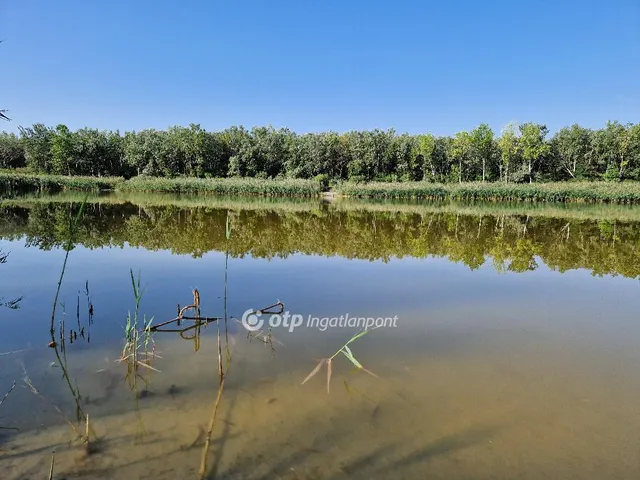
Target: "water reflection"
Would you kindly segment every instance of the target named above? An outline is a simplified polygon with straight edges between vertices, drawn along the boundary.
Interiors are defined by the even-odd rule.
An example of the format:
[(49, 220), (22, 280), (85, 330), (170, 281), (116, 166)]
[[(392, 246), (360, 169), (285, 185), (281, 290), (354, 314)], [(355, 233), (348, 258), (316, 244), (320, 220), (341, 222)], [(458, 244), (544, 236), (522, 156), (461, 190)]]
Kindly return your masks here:
[[(514, 212), (494, 207), (458, 209), (409, 206), (404, 211), (385, 204), (362, 205), (347, 202), (334, 205), (316, 202), (234, 203), (209, 206), (137, 205), (108, 198), (92, 199), (88, 205), (76, 238), (78, 244), (88, 248), (135, 246), (150, 250), (164, 250), (198, 257), (208, 252), (226, 250), (225, 225), (228, 211), (234, 224), (235, 232), (229, 243), (229, 252), (232, 257), (285, 258), (296, 253), (384, 261), (404, 257), (423, 258), (432, 256), (443, 257), (476, 269), (488, 262), (498, 271), (523, 272), (538, 269), (539, 261), (560, 272), (584, 267), (596, 275), (611, 274), (634, 278), (640, 276), (640, 215), (623, 207), (615, 210), (621, 219), (602, 219), (599, 209), (592, 218), (589, 211), (552, 209), (553, 214), (565, 213), (562, 217), (548, 216), (548, 211)], [(26, 201), (3, 202), (0, 208), (0, 238), (11, 240), (25, 238), (27, 245), (46, 250), (63, 246), (68, 236), (69, 219), (79, 210), (79, 203), (30, 202)]]
[[(399, 316), (398, 328), (379, 329), (349, 345), (353, 357), (378, 377), (352, 371), (353, 361), (340, 353), (328, 375), (326, 358), (338, 351), (355, 333), (347, 329), (272, 331), (280, 343), (255, 342), (232, 320), (223, 338), (233, 355), (212, 439), (209, 461), (210, 478), (362, 479), (377, 478), (635, 478), (639, 473), (636, 452), (640, 445), (640, 421), (637, 412), (640, 327), (637, 320), (639, 213), (630, 209), (586, 208), (468, 206), (341, 202), (336, 203), (152, 197), (94, 197), (86, 207), (60, 297), (67, 307), (57, 315), (79, 336), (54, 338), (65, 345), (64, 358), (56, 358), (47, 346), (50, 310), (70, 221), (78, 210), (77, 197), (11, 199), (0, 206), (0, 247), (13, 252), (0, 277), (0, 290), (26, 294), (20, 310), (1, 316), (0, 353), (14, 349), (23, 351), (0, 357), (0, 386), (19, 384), (0, 410), (0, 425), (21, 428), (19, 433), (0, 431), (0, 456), (5, 478), (46, 478), (51, 450), (55, 448), (58, 476), (73, 478), (196, 478), (219, 378), (216, 319), (239, 317), (244, 310), (283, 300), (287, 310), (307, 316)], [(79, 456), (77, 444), (69, 445), (70, 427), (50, 405), (55, 405), (71, 418), (78, 400), (91, 421), (100, 450)], [(181, 331), (158, 334), (145, 346), (145, 327), (153, 316), (153, 325)], [(126, 329), (127, 313), (140, 319), (136, 335)], [(314, 359), (325, 359), (322, 370), (301, 385), (317, 364)], [(25, 377), (45, 396), (46, 403), (26, 388)], [(81, 342), (81, 331), (91, 326), (91, 343)], [(132, 280), (145, 298), (132, 293)]]

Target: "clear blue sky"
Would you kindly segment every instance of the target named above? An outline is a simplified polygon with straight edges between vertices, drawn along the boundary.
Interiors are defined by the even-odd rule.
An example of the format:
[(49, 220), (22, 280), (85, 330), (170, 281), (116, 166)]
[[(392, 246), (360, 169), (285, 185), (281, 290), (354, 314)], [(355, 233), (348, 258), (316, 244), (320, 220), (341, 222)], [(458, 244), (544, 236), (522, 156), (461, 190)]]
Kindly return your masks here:
[(3, 126), (11, 131), (34, 122), (126, 130), (198, 123), (210, 131), (236, 124), (286, 126), (298, 132), (382, 128), (392, 127), (401, 132), (451, 134), (487, 121), (497, 132), (508, 121), (534, 121), (546, 123), (552, 131), (575, 122), (592, 127), (600, 127), (609, 119), (640, 122), (640, 0), (473, 1), (449, 0), (431, 1), (321, 0), (251, 1), (231, 0), (0, 0), (0, 102), (0, 107), (9, 109), (14, 122)]

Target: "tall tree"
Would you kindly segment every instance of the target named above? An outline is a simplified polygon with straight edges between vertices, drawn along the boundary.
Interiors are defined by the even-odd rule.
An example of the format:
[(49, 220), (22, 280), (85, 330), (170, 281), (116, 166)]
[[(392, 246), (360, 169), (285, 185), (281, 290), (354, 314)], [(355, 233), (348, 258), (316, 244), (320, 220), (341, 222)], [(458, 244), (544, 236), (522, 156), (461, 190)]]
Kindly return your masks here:
[(461, 183), (465, 177), (464, 172), (471, 161), (473, 149), (473, 143), (471, 133), (464, 131), (455, 134), (452, 146), (452, 156), (458, 163), (457, 167), (458, 171), (458, 181)]
[(0, 168), (19, 168), (24, 167), (26, 163), (23, 145), (16, 134), (4, 132), (0, 132)]
[(434, 181), (436, 178), (436, 174), (437, 168), (436, 163), (434, 160), (434, 153), (436, 145), (436, 138), (430, 133), (418, 136), (417, 145), (417, 150), (418, 158), (422, 161), (420, 162), (421, 172), (421, 178), (426, 179), (430, 177)]
[(518, 127), (516, 123), (509, 123), (504, 128), (498, 141), (498, 146), (500, 153), (499, 171), (500, 179), (508, 183), (509, 181), (510, 167), (518, 160), (520, 148), (519, 142)]
[(557, 159), (559, 167), (572, 178), (576, 178), (580, 176), (586, 175), (592, 150), (592, 131), (575, 124), (570, 127), (564, 127), (557, 132), (553, 137), (551, 141), (551, 145)]
[(37, 171), (50, 173), (52, 168), (51, 146), (54, 132), (43, 124), (39, 123), (27, 128), (19, 127), (21, 139), (24, 147), (27, 167)]
[(60, 174), (66, 174), (71, 175), (73, 166), (76, 171), (78, 158), (75, 150), (74, 137), (66, 125), (58, 125), (52, 137), (50, 150), (53, 173)]
[(492, 129), (487, 124), (483, 123), (476, 128), (471, 132), (471, 139), (474, 161), (481, 166), (482, 176), (482, 182), (485, 182), (487, 171), (487, 165), (492, 165), (495, 157), (495, 149), (494, 134)]
[(522, 156), (527, 165), (529, 183), (533, 183), (533, 177), (534, 169), (550, 154), (550, 145), (546, 142), (545, 138), (548, 133), (548, 129), (546, 125), (534, 123), (524, 123), (519, 126), (521, 136), (520, 140)]
[(616, 121), (606, 123), (605, 128), (595, 131), (593, 139), (594, 153), (600, 166), (600, 171), (605, 170), (604, 175), (606, 179), (616, 179), (621, 182), (627, 175), (631, 169), (640, 166), (640, 158), (637, 157), (640, 153), (640, 126), (631, 124), (623, 125)]

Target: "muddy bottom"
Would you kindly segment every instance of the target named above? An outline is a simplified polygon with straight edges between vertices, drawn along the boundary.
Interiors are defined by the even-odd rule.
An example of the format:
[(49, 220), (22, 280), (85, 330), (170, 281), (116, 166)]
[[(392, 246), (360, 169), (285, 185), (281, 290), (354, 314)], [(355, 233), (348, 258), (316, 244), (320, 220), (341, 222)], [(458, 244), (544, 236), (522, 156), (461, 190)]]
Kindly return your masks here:
[[(325, 370), (301, 386), (301, 382), (316, 364), (312, 357), (324, 357), (343, 343), (337, 336), (325, 338), (326, 344), (310, 347), (297, 338), (276, 347), (275, 356), (259, 342), (248, 342), (242, 333), (231, 336), (231, 362), (207, 460), (209, 478), (232, 479), (361, 479), (380, 478), (437, 479), (556, 478), (625, 479), (640, 478), (640, 403), (640, 386), (636, 374), (640, 355), (612, 356), (609, 351), (586, 341), (574, 341), (571, 346), (553, 336), (516, 331), (457, 333), (437, 324), (422, 335), (399, 342), (390, 332), (375, 331), (352, 346), (360, 361), (380, 377), (352, 371), (346, 358), (336, 358), (328, 394)], [(57, 404), (66, 416), (73, 417), (73, 405), (57, 370), (43, 359), (30, 361), (30, 380), (57, 385), (45, 402), (20, 384), (7, 402), (23, 404), (13, 418), (1, 417), (1, 421), (22, 429), (18, 433), (2, 430), (0, 457), (4, 479), (47, 478), (52, 454), (55, 450), (55, 478), (127, 478), (172, 479), (197, 478), (208, 423), (217, 392), (215, 337), (205, 336), (198, 353), (193, 353), (193, 343), (166, 336), (158, 340), (156, 366), (162, 373), (146, 371), (134, 391), (125, 383), (126, 367), (113, 361), (119, 355), (116, 344), (68, 356), (70, 369), (83, 391), (85, 407), (97, 436), (90, 455), (52, 404)], [(24, 362), (18, 354), (4, 364), (18, 373)]]

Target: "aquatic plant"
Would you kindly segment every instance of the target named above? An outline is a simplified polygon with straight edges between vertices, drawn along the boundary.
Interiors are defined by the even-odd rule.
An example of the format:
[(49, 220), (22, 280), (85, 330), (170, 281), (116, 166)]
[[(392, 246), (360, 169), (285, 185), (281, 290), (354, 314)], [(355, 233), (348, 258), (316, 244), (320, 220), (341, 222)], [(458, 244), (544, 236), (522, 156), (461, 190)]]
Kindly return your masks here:
[[(224, 291), (224, 322), (226, 346), (226, 360), (223, 367), (223, 363), (221, 345), (221, 340), (220, 321), (217, 322), (217, 353), (219, 384), (216, 396), (205, 437), (205, 441), (202, 452), (198, 475), (199, 480), (204, 480), (207, 472), (207, 458), (214, 426), (222, 396), (225, 382), (231, 362), (231, 353), (229, 348), (228, 335), (227, 289), (228, 271), (228, 247), (225, 254)], [(231, 226), (229, 214), (227, 213), (225, 225), (225, 236), (227, 247), (231, 236)]]
[(343, 354), (358, 371), (363, 371), (377, 378), (377, 375), (364, 367), (356, 358), (349, 345), (373, 330), (374, 329), (365, 329), (355, 334), (341, 347), (332, 355), (318, 360), (318, 363), (308, 376), (302, 381), (301, 385), (305, 384), (313, 377), (326, 365), (327, 369), (326, 385), (328, 394), (330, 391), (330, 385), (332, 374), (332, 362), (338, 355)]
[[(23, 298), (24, 297), (18, 297), (8, 301), (5, 301), (3, 297), (0, 297), (0, 307), (4, 307), (15, 310), (19, 308), (19, 305)], [(4, 264), (7, 262), (8, 254), (0, 250), (0, 264)]]
[[(16, 383), (15, 380), (10, 388), (0, 400), (0, 406), (3, 404), (16, 387)], [(0, 430), (4, 429), (7, 430), (18, 430), (17, 428), (11, 427), (0, 426)]]
[(555, 202), (577, 202), (634, 203), (640, 202), (640, 182), (563, 182), (524, 184), (488, 183), (477, 182), (442, 184), (426, 182), (413, 182), (391, 183), (380, 182), (360, 183), (344, 182), (336, 189), (340, 194), (353, 197), (374, 198), (433, 199), (440, 200), (446, 199), (465, 200)]
[(162, 192), (167, 193), (194, 194), (231, 195), (297, 196), (315, 196), (322, 192), (321, 183), (313, 180), (294, 179), (275, 180), (251, 178), (213, 178), (209, 179), (193, 178), (135, 177), (123, 183), (118, 183), (115, 187), (120, 191)]
[(53, 192), (63, 190), (78, 190), (89, 191), (112, 190), (125, 179), (121, 177), (102, 177), (80, 176), (71, 176), (44, 174), (26, 173), (5, 170), (0, 172), (0, 187), (4, 188), (10, 191), (18, 191), (31, 190)]

